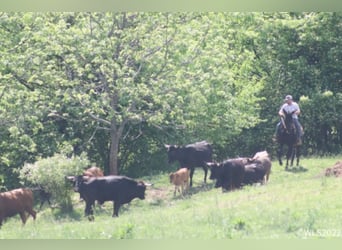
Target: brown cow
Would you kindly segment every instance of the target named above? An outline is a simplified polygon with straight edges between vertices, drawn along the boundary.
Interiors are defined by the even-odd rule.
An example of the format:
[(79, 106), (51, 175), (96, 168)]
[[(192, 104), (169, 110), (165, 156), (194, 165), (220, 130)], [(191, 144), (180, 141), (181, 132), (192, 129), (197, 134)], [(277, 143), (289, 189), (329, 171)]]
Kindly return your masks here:
[(92, 167), (91, 167), (87, 169), (83, 172), (83, 176), (94, 177), (100, 177), (104, 176), (103, 171), (99, 168), (94, 166)]
[(190, 172), (189, 169), (185, 168), (182, 168), (173, 173), (170, 173), (169, 178), (170, 176), (170, 183), (172, 183), (176, 186), (175, 187), (174, 195), (176, 195), (177, 189), (182, 196), (188, 191), (189, 185)]
[[(104, 176), (103, 171), (99, 168), (95, 166), (93, 166), (89, 168), (84, 171), (82, 175), (85, 177), (83, 178), (87, 180), (90, 179), (92, 177), (102, 177)], [(81, 194), (80, 195), (80, 199), (82, 200), (83, 198)]]
[(20, 215), (23, 225), (26, 223), (27, 218), (25, 212), (27, 212), (33, 217), (34, 221), (36, 217), (36, 213), (33, 209), (33, 192), (29, 189), (20, 188), (16, 189), (6, 192), (0, 193), (0, 227), (2, 224), (3, 220), (9, 217), (15, 216), (16, 214)]

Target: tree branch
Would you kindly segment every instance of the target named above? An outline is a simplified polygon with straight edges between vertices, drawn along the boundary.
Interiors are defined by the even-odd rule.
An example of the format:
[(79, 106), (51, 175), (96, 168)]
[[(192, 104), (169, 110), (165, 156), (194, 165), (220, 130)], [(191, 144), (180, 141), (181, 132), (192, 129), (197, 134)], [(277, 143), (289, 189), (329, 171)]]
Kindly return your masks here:
[(17, 75), (14, 71), (10, 70), (10, 72), (19, 83), (23, 85), (28, 89), (31, 91), (34, 91), (35, 89), (34, 87), (30, 86), (26, 80)]

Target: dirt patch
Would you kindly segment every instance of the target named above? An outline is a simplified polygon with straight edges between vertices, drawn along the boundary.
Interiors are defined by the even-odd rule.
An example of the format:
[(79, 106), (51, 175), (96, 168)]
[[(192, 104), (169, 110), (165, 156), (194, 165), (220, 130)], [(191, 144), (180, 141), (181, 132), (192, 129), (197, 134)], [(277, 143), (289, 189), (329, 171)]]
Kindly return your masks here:
[(158, 204), (163, 202), (169, 199), (170, 189), (165, 187), (161, 188), (153, 188), (149, 190), (146, 191), (146, 199), (149, 203), (154, 204), (154, 203)]

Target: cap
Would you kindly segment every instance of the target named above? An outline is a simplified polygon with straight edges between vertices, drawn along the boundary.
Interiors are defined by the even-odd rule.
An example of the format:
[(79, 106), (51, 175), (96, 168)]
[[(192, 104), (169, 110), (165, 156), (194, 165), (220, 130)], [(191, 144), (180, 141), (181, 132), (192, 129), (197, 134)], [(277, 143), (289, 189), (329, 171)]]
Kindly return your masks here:
[(293, 99), (291, 95), (286, 95), (285, 100), (285, 101), (290, 100), (292, 100)]

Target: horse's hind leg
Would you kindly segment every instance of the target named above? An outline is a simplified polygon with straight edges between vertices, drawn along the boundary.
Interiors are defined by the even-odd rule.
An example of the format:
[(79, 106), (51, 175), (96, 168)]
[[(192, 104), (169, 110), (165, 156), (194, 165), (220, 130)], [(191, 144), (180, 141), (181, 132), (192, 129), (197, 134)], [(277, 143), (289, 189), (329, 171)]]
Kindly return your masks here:
[(299, 166), (300, 154), (300, 148), (298, 145), (296, 152), (297, 162), (297, 166)]

